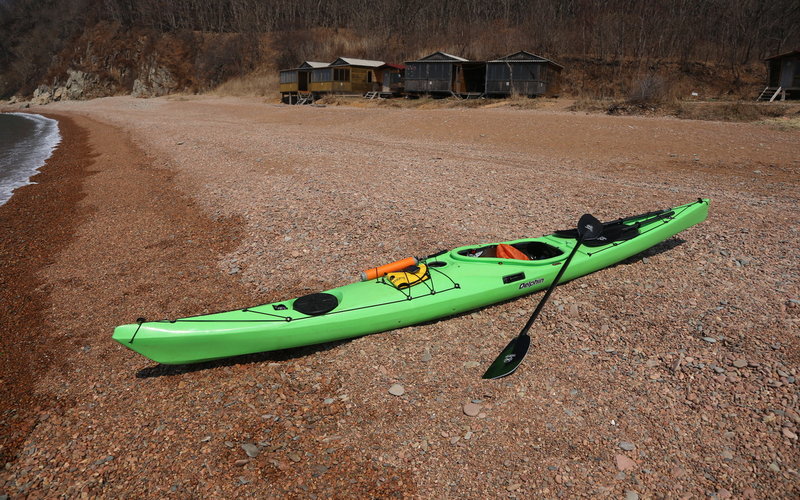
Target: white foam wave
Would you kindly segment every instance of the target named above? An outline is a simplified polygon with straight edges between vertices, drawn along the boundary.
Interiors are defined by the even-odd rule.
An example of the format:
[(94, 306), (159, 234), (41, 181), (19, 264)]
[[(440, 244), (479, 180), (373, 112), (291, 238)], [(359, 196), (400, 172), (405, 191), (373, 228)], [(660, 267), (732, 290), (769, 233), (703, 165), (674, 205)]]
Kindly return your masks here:
[(8, 113), (34, 122), (34, 132), (18, 142), (7, 151), (3, 152), (3, 159), (10, 164), (5, 167), (6, 173), (10, 175), (4, 179), (0, 179), (0, 205), (6, 203), (11, 197), (15, 189), (33, 183), (30, 179), (45, 163), (61, 140), (59, 129), (57, 121), (37, 114), (21, 113)]

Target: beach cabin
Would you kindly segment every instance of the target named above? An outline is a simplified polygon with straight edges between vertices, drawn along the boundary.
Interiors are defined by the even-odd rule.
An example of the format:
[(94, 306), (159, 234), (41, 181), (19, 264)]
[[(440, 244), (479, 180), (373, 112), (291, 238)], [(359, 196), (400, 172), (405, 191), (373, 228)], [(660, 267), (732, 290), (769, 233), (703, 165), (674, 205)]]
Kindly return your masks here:
[(283, 101), (292, 104), (296, 101), (299, 95), (310, 92), (311, 72), (316, 68), (324, 68), (329, 64), (321, 62), (306, 61), (296, 68), (284, 70), (280, 70), (280, 90)]
[(404, 92), (404, 84), (405, 66), (387, 63), (378, 69), (378, 80), (381, 82), (380, 89), (375, 88), (374, 90), (379, 91), (383, 94), (399, 95)]
[(439, 95), (458, 95), (466, 97), (483, 95), (485, 86), (486, 62), (472, 61), (439, 51), (417, 60), (406, 62), (405, 81), (405, 91), (409, 93)]
[(374, 90), (376, 83), (380, 85), (378, 69), (385, 65), (384, 61), (379, 61), (340, 57), (323, 68), (315, 68), (311, 74), (310, 91), (316, 95), (321, 94), (347, 94), (358, 95)]
[(504, 97), (514, 95), (522, 95), (530, 97), (545, 95), (557, 95), (560, 91), (560, 74), (564, 67), (550, 60), (525, 51), (520, 51), (498, 59), (491, 60), (486, 63), (486, 73), (485, 94), (490, 97)]
[(757, 100), (764, 100), (772, 102), (777, 99), (782, 100), (800, 98), (800, 49), (789, 52), (773, 56), (765, 59), (767, 67), (768, 79), (767, 86), (761, 93)]

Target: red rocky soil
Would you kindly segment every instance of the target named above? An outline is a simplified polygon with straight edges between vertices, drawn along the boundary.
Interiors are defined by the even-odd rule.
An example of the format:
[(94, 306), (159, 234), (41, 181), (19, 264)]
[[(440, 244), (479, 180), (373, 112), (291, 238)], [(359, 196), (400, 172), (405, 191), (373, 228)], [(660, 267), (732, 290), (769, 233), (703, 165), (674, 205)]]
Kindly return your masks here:
[[(555, 497), (796, 498), (800, 493), (798, 377), (800, 317), (799, 131), (744, 124), (511, 109), (408, 109), (281, 106), (256, 100), (187, 97), (140, 100), (125, 97), (62, 103), (31, 109), (60, 119), (64, 141), (34, 185), (20, 190), (0, 211), (3, 234), (3, 275), (3, 372), (1, 495), (44, 497), (91, 495), (110, 497), (301, 497), (546, 498)], [(112, 327), (140, 316), (162, 318), (269, 302), (354, 281), (362, 268), (464, 244), (539, 235), (573, 225), (584, 211), (606, 219), (687, 203), (701, 196), (713, 199), (709, 219), (635, 258), (558, 288), (532, 331), (533, 345), (521, 369), (506, 379), (485, 382), (479, 375), (525, 322), (542, 293), (441, 321), (343, 342), (190, 366), (159, 366), (111, 341)]]

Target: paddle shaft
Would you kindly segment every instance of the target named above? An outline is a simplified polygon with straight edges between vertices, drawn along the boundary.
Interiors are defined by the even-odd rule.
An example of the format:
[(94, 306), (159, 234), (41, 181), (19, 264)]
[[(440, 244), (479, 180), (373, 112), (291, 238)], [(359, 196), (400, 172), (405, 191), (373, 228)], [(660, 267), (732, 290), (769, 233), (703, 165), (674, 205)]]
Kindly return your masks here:
[(576, 241), (576, 245), (562, 265), (554, 280), (537, 306), (531, 317), (520, 332), (519, 336), (527, 335), (528, 331), (535, 321), (549, 297), (557, 285), (566, 270), (567, 267), (581, 245), (583, 240), (583, 235), (579, 235)]

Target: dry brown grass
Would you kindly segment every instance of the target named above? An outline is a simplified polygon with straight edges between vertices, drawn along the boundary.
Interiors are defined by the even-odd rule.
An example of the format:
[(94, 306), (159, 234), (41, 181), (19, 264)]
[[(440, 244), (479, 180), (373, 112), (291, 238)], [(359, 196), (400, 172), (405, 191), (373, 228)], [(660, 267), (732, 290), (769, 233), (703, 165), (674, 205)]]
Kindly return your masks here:
[(260, 71), (231, 79), (226, 81), (214, 89), (212, 93), (219, 96), (231, 96), (240, 97), (253, 96), (275, 98), (279, 97), (278, 73), (274, 71)]
[(750, 122), (793, 115), (800, 113), (800, 104), (779, 104), (773, 103), (737, 101), (729, 102), (696, 102), (678, 101), (671, 105), (674, 109), (674, 115), (680, 118), (702, 120), (744, 122)]
[(796, 130), (800, 129), (800, 109), (792, 116), (787, 116), (765, 120), (757, 122), (760, 124), (766, 125), (779, 130)]
[(576, 100), (574, 104), (567, 109), (571, 111), (579, 111), (617, 115), (635, 115), (674, 116), (682, 119), (716, 121), (743, 122), (756, 122), (761, 121), (785, 128), (795, 126), (798, 114), (800, 114), (800, 103), (783, 104), (750, 102), (746, 101), (696, 101), (673, 99), (669, 99), (652, 102), (635, 102), (625, 100), (580, 98)]
[(414, 109), (439, 109), (462, 108), (483, 108), (512, 107), (522, 109), (538, 109), (544, 107), (557, 107), (553, 104), (561, 103), (557, 99), (549, 98), (529, 98), (525, 96), (514, 96), (505, 99), (495, 98), (463, 99), (454, 97), (438, 98), (423, 96), (416, 98), (407, 98), (397, 97), (393, 98), (368, 100), (355, 96), (334, 96), (330, 95), (320, 98), (316, 103), (335, 106), (376, 107), (384, 107)]

